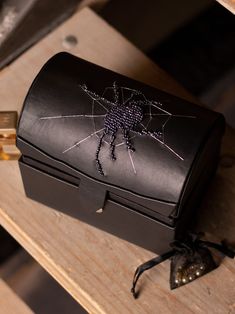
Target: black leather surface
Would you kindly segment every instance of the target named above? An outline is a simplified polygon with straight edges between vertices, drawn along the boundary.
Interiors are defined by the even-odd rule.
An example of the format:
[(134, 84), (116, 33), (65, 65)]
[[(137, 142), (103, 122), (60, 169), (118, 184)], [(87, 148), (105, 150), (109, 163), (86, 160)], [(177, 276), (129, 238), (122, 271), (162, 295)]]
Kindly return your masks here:
[[(222, 116), (173, 96), (87, 62), (66, 53), (61, 53), (52, 58), (43, 68), (35, 80), (26, 98), (18, 129), (18, 136), (55, 159), (60, 161), (95, 179), (133, 192), (144, 196), (169, 202), (177, 203), (196, 157), (218, 118), (223, 125)], [(112, 161), (110, 157), (109, 143), (102, 144), (100, 158), (106, 176), (102, 176), (96, 171), (95, 156), (99, 140), (95, 134), (91, 136), (94, 132), (104, 127), (104, 118), (88, 118), (84, 117), (44, 119), (40, 118), (70, 115), (103, 115), (108, 114), (101, 104), (94, 101), (94, 111), (92, 112), (93, 101), (89, 95), (82, 89), (80, 85), (86, 84), (89, 90), (103, 96), (113, 102), (112, 89), (103, 94), (106, 87), (111, 87), (114, 81), (120, 87), (125, 87), (124, 91), (130, 89), (140, 91), (149, 101), (160, 102), (162, 111), (153, 106), (153, 113), (158, 114), (167, 111), (171, 116), (165, 126), (163, 144), (148, 135), (138, 135), (131, 133), (134, 137), (131, 141), (136, 150), (131, 154), (134, 164), (135, 172), (125, 144), (120, 145), (123, 141), (120, 130), (116, 142), (116, 161)], [(158, 115), (153, 117), (147, 128), (152, 132), (160, 129), (165, 121)], [(79, 146), (62, 153), (67, 149), (83, 139)], [(107, 111), (111, 108), (106, 105)], [(182, 115), (186, 117), (175, 116), (175, 115)], [(143, 121), (146, 125), (148, 121)]]

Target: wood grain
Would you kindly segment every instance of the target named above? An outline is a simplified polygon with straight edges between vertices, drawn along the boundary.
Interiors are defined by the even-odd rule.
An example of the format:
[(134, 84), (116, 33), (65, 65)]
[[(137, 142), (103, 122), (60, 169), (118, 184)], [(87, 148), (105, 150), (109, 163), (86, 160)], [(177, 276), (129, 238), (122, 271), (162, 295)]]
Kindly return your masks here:
[(235, 14), (235, 0), (216, 0), (227, 9), (234, 14)]
[[(0, 162), (0, 176), (1, 180), (0, 199), (0, 222), (51, 275), (90, 313), (173, 313), (235, 313), (235, 265), (233, 260), (225, 258), (220, 268), (213, 272), (189, 285), (173, 291), (169, 291), (169, 261), (165, 262), (142, 277), (139, 284), (142, 288), (139, 300), (134, 300), (130, 293), (130, 289), (133, 273), (137, 265), (151, 258), (154, 254), (72, 218), (26, 198), (24, 193), (17, 163), (13, 161)], [(17, 110), (21, 109), (23, 99), (31, 81), (42, 64), (54, 53), (62, 50), (62, 39), (69, 34), (77, 35), (78, 45), (70, 51), (84, 58), (121, 73), (148, 83), (184, 97), (192, 98), (188, 93), (125, 39), (94, 13), (88, 9), (84, 9), (31, 49), (7, 69), (0, 73), (0, 109)], [(202, 210), (208, 222), (200, 227), (211, 226), (225, 237), (228, 230), (234, 237), (235, 219), (234, 211), (235, 203), (235, 168), (232, 161), (231, 168), (220, 167), (218, 172), (219, 186), (212, 187), (204, 203)], [(224, 141), (223, 153), (233, 161), (235, 155), (234, 146), (235, 133), (230, 130)], [(219, 214), (226, 210), (229, 214), (229, 227), (225, 218), (224, 225)], [(210, 215), (213, 207), (218, 215)], [(218, 196), (223, 189), (222, 198)], [(221, 178), (225, 187), (221, 185)]]
[(0, 279), (0, 314), (33, 314), (33, 313), (29, 307), (24, 303), (21, 300), (7, 285), (4, 281)]

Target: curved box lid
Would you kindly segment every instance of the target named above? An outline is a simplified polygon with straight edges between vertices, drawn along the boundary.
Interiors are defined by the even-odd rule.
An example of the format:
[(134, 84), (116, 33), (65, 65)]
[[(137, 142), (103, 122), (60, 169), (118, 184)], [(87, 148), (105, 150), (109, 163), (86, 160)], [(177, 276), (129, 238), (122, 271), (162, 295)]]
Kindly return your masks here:
[[(103, 68), (66, 53), (60, 53), (51, 58), (44, 66), (34, 81), (25, 100), (18, 128), (18, 137), (52, 158), (65, 164), (94, 179), (129, 191), (148, 198), (174, 203), (178, 203), (185, 187), (185, 183), (190, 184), (189, 176), (194, 163), (214, 126), (224, 124), (222, 116), (216, 113)], [(97, 153), (104, 175), (99, 174), (96, 160)], [(127, 149), (128, 139), (134, 151)], [(116, 156), (116, 160), (112, 160), (111, 154)]]

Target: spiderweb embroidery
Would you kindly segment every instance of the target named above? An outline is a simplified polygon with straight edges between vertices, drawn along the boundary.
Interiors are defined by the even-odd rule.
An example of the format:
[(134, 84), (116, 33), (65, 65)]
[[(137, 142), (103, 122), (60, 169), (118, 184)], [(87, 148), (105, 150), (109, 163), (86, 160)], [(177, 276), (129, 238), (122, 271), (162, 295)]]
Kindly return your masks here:
[[(135, 150), (133, 143), (133, 139), (137, 136), (148, 136), (158, 142), (177, 158), (184, 161), (184, 158), (173, 149), (165, 140), (165, 128), (172, 118), (195, 118), (195, 116), (183, 115), (175, 115), (165, 110), (160, 102), (147, 99), (143, 93), (137, 90), (126, 87), (119, 86), (115, 81), (112, 86), (106, 87), (101, 95), (89, 90), (86, 85), (79, 85), (82, 90), (86, 93), (91, 100), (91, 114), (84, 114), (62, 115), (41, 117), (40, 120), (61, 119), (71, 119), (75, 118), (86, 119), (90, 119), (93, 125), (93, 132), (89, 134), (84, 138), (78, 141), (64, 150), (63, 153), (67, 153), (80, 145), (95, 135), (98, 140), (95, 158), (97, 169), (101, 176), (105, 174), (99, 157), (101, 150), (103, 144), (109, 146), (110, 152), (110, 157), (114, 162), (116, 158), (115, 150), (125, 145), (127, 149), (131, 167), (135, 175), (137, 172), (136, 167), (132, 156)], [(154, 121), (154, 127), (151, 125)]]

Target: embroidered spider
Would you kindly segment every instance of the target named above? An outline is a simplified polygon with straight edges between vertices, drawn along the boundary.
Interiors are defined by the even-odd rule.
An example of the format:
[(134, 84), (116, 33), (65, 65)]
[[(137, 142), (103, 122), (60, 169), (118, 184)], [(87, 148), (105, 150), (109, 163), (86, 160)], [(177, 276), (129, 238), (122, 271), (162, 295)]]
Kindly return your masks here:
[(162, 104), (156, 101), (148, 100), (143, 93), (137, 90), (126, 87), (118, 86), (115, 81), (112, 86), (106, 87), (101, 95), (89, 90), (85, 84), (79, 86), (89, 97), (92, 101), (91, 108), (91, 114), (84, 114), (66, 115), (42, 117), (39, 119), (41, 120), (75, 118), (87, 118), (93, 121), (94, 132), (85, 137), (63, 151), (63, 153), (66, 153), (88, 140), (93, 136), (98, 137), (98, 143), (95, 155), (95, 160), (98, 172), (104, 176), (103, 168), (100, 159), (101, 148), (103, 144), (109, 145), (111, 160), (116, 161), (115, 149), (123, 145), (127, 148), (128, 154), (134, 173), (137, 173), (132, 154), (135, 150), (132, 141), (137, 135), (148, 136), (157, 141), (178, 158), (184, 160), (175, 150), (166, 143), (165, 138), (165, 127), (172, 117), (187, 118), (195, 118), (194, 116), (182, 115), (176, 115), (172, 114), (163, 108)]
[(110, 155), (112, 160), (116, 160), (115, 151), (115, 142), (119, 129), (123, 134), (123, 138), (126, 145), (127, 149), (133, 152), (135, 151), (130, 139), (130, 131), (142, 135), (149, 135), (154, 138), (158, 139), (162, 139), (162, 132), (158, 131), (152, 132), (143, 127), (141, 131), (137, 130), (138, 125), (140, 125), (144, 118), (145, 114), (144, 106), (149, 105), (149, 103), (146, 99), (134, 100), (132, 99), (133, 95), (138, 95), (142, 96), (142, 93), (132, 89), (132, 94), (128, 101), (122, 102), (120, 99), (120, 93), (118, 85), (114, 81), (113, 86), (114, 100), (113, 102), (105, 98), (100, 96), (93, 92), (89, 90), (86, 85), (80, 86), (84, 91), (95, 100), (101, 100), (107, 105), (111, 105), (111, 109), (107, 111), (104, 120), (104, 130), (103, 130), (99, 140), (95, 158), (98, 170), (101, 175), (104, 175), (103, 169), (100, 161), (99, 156), (104, 137), (109, 135), (110, 139)]

